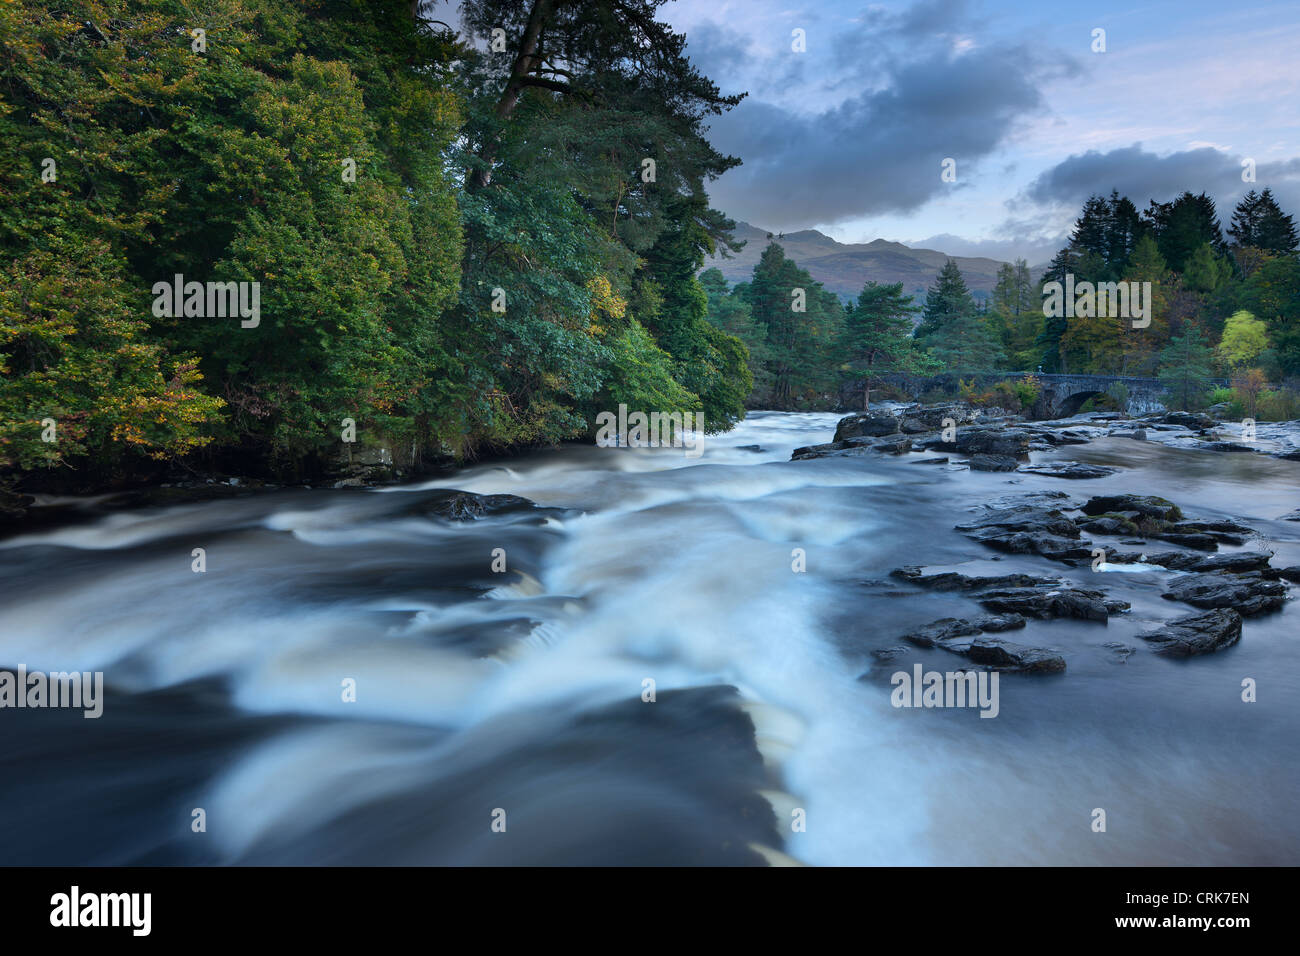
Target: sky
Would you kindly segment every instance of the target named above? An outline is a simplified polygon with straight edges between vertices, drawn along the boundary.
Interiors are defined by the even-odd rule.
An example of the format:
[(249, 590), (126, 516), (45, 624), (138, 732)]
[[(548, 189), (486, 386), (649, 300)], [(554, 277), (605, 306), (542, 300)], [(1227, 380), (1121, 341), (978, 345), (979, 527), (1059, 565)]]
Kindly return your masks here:
[[(1184, 0), (1151, 3), (966, 0), (866, 3), (848, 0), (675, 0), (659, 14), (687, 37), (687, 54), (726, 93), (748, 93), (739, 106), (710, 122), (709, 139), (744, 162), (708, 186), (713, 205), (730, 216), (776, 232), (815, 228), (845, 243), (883, 238), (956, 254), (1045, 262), (1060, 247), (1087, 196), (1117, 189), (1143, 210), (1151, 199), (1165, 201), (1186, 190), (1211, 194), (1226, 228), (1233, 205), (1248, 189), (1270, 186), (1284, 209), (1300, 218), (1300, 2), (1231, 3)], [(945, 159), (954, 160), (955, 182), (942, 179)], [(1254, 163), (1255, 182), (1243, 182), (1244, 160)], [(1095, 51), (1097, 29), (1104, 30), (1105, 52)], [(802, 29), (805, 49), (797, 52), (794, 31)]]

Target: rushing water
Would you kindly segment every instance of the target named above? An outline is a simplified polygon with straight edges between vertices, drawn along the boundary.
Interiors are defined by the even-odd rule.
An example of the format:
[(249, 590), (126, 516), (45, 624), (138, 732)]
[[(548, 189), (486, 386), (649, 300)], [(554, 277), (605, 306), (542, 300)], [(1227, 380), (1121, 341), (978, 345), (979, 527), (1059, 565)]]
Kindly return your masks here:
[[(1193, 516), (1235, 516), (1258, 529), (1277, 566), (1300, 565), (1300, 523), (1276, 520), (1300, 503), (1300, 464), (1254, 455), (1206, 453), (1116, 438), (1042, 455), (1125, 466), (1116, 476), (1088, 482), (977, 472), (886, 457), (789, 462), (793, 447), (829, 440), (837, 415), (755, 413), (734, 432), (708, 438), (698, 460), (675, 449), (568, 448), (462, 472), (449, 480), (373, 490), (285, 490), (220, 501), (124, 512), (0, 541), (0, 668), (104, 671), (108, 697), (97, 721), (70, 710), (0, 710), (0, 863), (681, 863), (942, 864), (1295, 864), (1299, 859), (1300, 601), (1278, 614), (1248, 619), (1238, 647), (1185, 662), (1154, 656), (1136, 634), (1154, 622), (1192, 612), (1159, 597), (1165, 572), (1092, 573), (1029, 557), (997, 558), (952, 528), (994, 497), (1037, 489), (1164, 494)], [(1060, 676), (1002, 676), (999, 717), (981, 720), (976, 710), (895, 709), (870, 654), (915, 624), (979, 611), (960, 595), (919, 593), (886, 577), (902, 563), (1064, 575), (1133, 603), (1133, 611), (1108, 623), (1034, 622), (1008, 639), (1061, 650), (1069, 669)], [(435, 487), (522, 495), (546, 507), (458, 523), (429, 516), (422, 507)], [(903, 667), (954, 670), (961, 658), (913, 648)], [(1104, 644), (1117, 640), (1138, 649), (1124, 664)], [(1258, 681), (1258, 702), (1241, 701), (1245, 677)], [(1093, 808), (1106, 809), (1107, 832), (1092, 832)], [(191, 571), (192, 549), (206, 549), (206, 572)], [(206, 811), (206, 833), (191, 830), (193, 809)], [(806, 552), (806, 573), (792, 571), (794, 548)], [(509, 570), (491, 570), (499, 547)]]

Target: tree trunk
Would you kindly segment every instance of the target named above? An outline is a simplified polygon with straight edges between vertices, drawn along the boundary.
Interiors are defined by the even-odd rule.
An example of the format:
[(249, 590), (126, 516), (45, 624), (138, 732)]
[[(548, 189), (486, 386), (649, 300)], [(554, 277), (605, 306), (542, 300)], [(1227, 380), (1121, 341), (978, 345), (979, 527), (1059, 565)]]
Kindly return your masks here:
[[(542, 29), (550, 10), (552, 0), (534, 0), (519, 52), (512, 66), (510, 77), (494, 112), (498, 120), (506, 120), (517, 105), (524, 86), (524, 80), (540, 62), (537, 55)], [(472, 183), (480, 188), (487, 186), (491, 178), (491, 166), (495, 158), (495, 145), (490, 142), (484, 146), (479, 155), (485, 166), (471, 176)]]

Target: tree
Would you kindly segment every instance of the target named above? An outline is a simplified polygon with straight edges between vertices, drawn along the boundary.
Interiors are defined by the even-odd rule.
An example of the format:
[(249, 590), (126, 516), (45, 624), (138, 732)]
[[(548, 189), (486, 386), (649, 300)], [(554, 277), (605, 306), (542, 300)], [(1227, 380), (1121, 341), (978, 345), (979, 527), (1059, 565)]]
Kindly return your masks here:
[(1275, 349), (1278, 368), (1285, 375), (1300, 375), (1300, 258), (1289, 256), (1265, 261), (1245, 284), (1242, 295), (1242, 305), (1266, 324), (1269, 338)]
[(1042, 300), (1032, 282), (1028, 265), (1024, 259), (1017, 259), (1014, 264), (1003, 264), (999, 269), (991, 304), (991, 320), (998, 333), (1004, 350), (1013, 365), (1017, 368), (1028, 370), (1039, 363), (1038, 341), (1043, 331)]
[(751, 308), (754, 320), (766, 329), (767, 371), (771, 381), (771, 393), (763, 398), (774, 407), (789, 408), (833, 383), (834, 349), (842, 335), (843, 309), (838, 299), (813, 280), (810, 274), (786, 257), (782, 247), (774, 242), (767, 246), (755, 267), (751, 282), (745, 288), (745, 297)]
[(1295, 251), (1300, 242), (1292, 217), (1282, 212), (1269, 188), (1265, 188), (1262, 194), (1257, 194), (1252, 188), (1235, 207), (1230, 228), (1228, 232), (1237, 247), (1254, 247), (1275, 255), (1285, 255)]
[(1160, 251), (1171, 270), (1181, 273), (1190, 257), (1200, 245), (1209, 243), (1216, 254), (1224, 254), (1226, 249), (1214, 202), (1206, 193), (1195, 195), (1185, 192), (1169, 203), (1151, 202), (1143, 218), (1146, 226), (1153, 231)]
[(1266, 324), (1257, 319), (1249, 311), (1239, 310), (1227, 318), (1217, 353), (1219, 360), (1231, 369), (1252, 364), (1269, 346)]
[(1212, 354), (1199, 328), (1191, 324), (1161, 352), (1159, 378), (1174, 403), (1182, 410), (1187, 410), (1199, 403), (1209, 386), (1211, 376), (1210, 367)]
[(927, 293), (921, 319), (914, 332), (914, 337), (920, 342), (924, 342), (968, 316), (975, 317), (977, 310), (976, 304), (955, 261), (949, 257)]
[(915, 365), (917, 357), (911, 337), (912, 318), (916, 310), (912, 297), (903, 294), (902, 282), (882, 285), (875, 282), (867, 282), (853, 307), (846, 312), (844, 345), (849, 367), (863, 376), (864, 388), (864, 409), (870, 407), (870, 394), (874, 376), (883, 372), (904, 370)]
[[(1041, 349), (1040, 363), (1050, 372), (1068, 372), (1069, 363), (1066, 351), (1065, 335), (1068, 321), (1062, 309), (1062, 314), (1057, 316), (1045, 316), (1043, 326), (1036, 343)], [(1057, 252), (1041, 279), (1039, 294), (1039, 302), (1043, 300), (1042, 288), (1049, 282), (1058, 282), (1064, 284), (1068, 275), (1077, 273), (1078, 255), (1068, 246)]]
[(1245, 415), (1252, 418), (1256, 416), (1258, 407), (1259, 396), (1267, 386), (1268, 382), (1265, 373), (1259, 368), (1242, 369), (1235, 371), (1231, 379), (1231, 384), (1236, 397), (1241, 404)]
[(1122, 281), (1139, 283), (1139, 289), (1147, 282), (1151, 292), (1149, 324), (1141, 328), (1134, 328), (1132, 321), (1120, 322), (1122, 360), (1120, 370), (1123, 375), (1149, 375), (1154, 371), (1159, 351), (1168, 340), (1170, 321), (1171, 275), (1153, 237), (1147, 233), (1137, 243), (1128, 268)]

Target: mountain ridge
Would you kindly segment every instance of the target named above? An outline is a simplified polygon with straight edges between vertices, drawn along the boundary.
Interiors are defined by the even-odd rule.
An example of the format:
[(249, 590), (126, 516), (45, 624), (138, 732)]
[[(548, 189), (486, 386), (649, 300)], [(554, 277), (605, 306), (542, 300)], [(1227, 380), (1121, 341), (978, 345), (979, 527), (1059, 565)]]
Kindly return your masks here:
[[(706, 261), (705, 269), (717, 267), (731, 284), (748, 281), (770, 237), (785, 250), (786, 255), (807, 271), (828, 290), (846, 298), (856, 297), (868, 280), (883, 283), (903, 282), (903, 292), (921, 300), (948, 258), (956, 262), (973, 294), (980, 299), (988, 298), (996, 284), (998, 270), (1005, 262), (987, 257), (951, 256), (938, 250), (913, 248), (903, 243), (879, 238), (863, 243), (842, 243), (814, 229), (805, 229), (781, 235), (737, 219), (734, 234), (736, 239), (746, 241), (746, 246), (728, 259), (717, 254)], [(1031, 275), (1036, 279), (1044, 268), (1031, 266)]]

